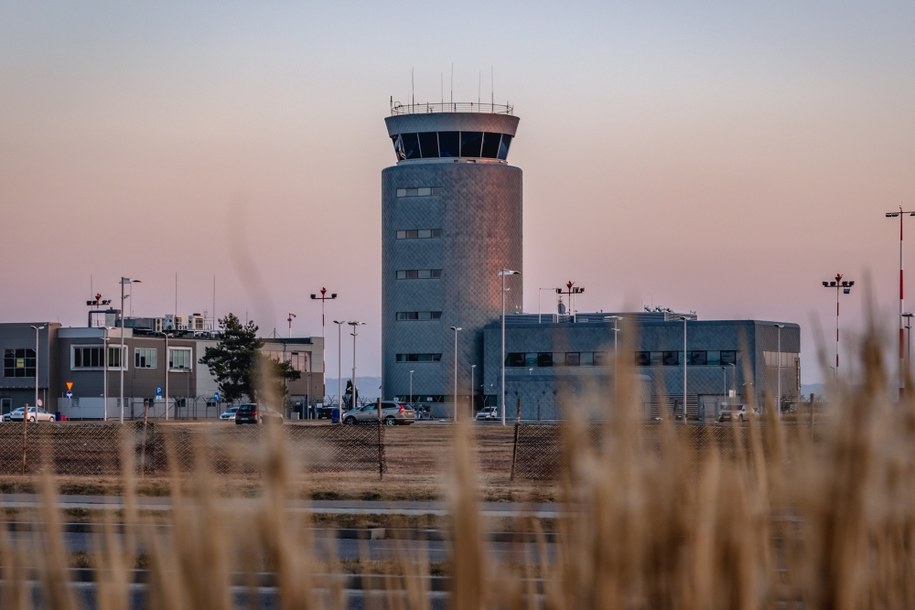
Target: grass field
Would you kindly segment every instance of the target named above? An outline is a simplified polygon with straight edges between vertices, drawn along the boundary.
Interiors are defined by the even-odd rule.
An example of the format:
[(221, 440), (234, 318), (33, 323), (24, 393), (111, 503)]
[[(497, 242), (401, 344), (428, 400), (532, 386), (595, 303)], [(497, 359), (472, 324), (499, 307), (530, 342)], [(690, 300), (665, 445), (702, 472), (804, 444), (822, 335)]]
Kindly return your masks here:
[[(55, 494), (82, 485), (123, 493), (128, 503), (122, 514), (97, 517), (98, 549), (78, 561), (97, 569), (101, 608), (125, 608), (132, 567), (139, 564), (150, 570), (150, 608), (232, 608), (232, 576), (266, 569), (275, 574), (282, 608), (343, 608), (340, 589), (324, 597), (326, 572), (369, 569), (387, 574), (390, 593), (380, 607), (428, 609), (424, 575), (440, 572), (450, 578), (449, 608), (508, 608), (681, 610), (794, 608), (842, 610), (915, 609), (915, 402), (897, 402), (884, 392), (889, 385), (877, 344), (866, 340), (859, 354), (860, 385), (833, 388), (828, 411), (818, 422), (815, 435), (802, 426), (780, 424), (768, 408), (768, 420), (720, 430), (734, 432), (727, 442), (697, 444), (685, 427), (666, 420), (646, 434), (633, 388), (620, 388), (617, 415), (595, 432), (575, 419), (562, 428), (557, 476), (552, 481), (511, 481), (509, 473), (512, 427), (432, 424), (391, 429), (386, 452), (390, 471), (381, 479), (369, 472), (304, 475), (279, 428), (266, 427), (264, 441), (244, 457), (257, 467), (245, 475), (216, 474), (204, 459), (191, 470), (153, 480), (136, 475), (134, 451), (122, 454), (123, 476), (106, 480), (57, 479), (52, 473), (8, 479), (6, 485), (33, 485), (45, 498), (40, 514), (10, 516), (40, 521), (32, 539), (0, 529), (0, 608), (32, 608), (23, 583), (36, 576), (50, 608), (76, 608), (66, 569), (75, 560), (64, 550)], [(444, 498), (450, 513), (441, 523), (451, 544), (450, 560), (433, 566), (415, 553), (381, 566), (354, 566), (319, 560), (313, 526), (337, 526), (311, 517), (291, 519), (284, 508), (290, 498)], [(541, 542), (501, 562), (489, 554), (486, 539), (491, 524), (479, 516), (482, 499), (553, 500), (568, 508), (568, 515), (547, 523), (530, 518), (509, 525), (544, 542), (547, 529), (556, 533), (553, 553)], [(176, 508), (155, 518), (141, 513), (133, 501), (141, 493), (169, 493)], [(244, 510), (232, 509), (234, 496), (255, 498)], [(532, 595), (532, 576), (543, 580), (541, 595)], [(153, 527), (158, 519), (168, 519), (168, 535)]]

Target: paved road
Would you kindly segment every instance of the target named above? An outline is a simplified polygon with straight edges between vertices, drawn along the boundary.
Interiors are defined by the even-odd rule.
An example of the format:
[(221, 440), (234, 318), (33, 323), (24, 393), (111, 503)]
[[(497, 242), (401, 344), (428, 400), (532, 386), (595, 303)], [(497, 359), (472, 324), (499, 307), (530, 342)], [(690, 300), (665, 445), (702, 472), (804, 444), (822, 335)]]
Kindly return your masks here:
[[(449, 514), (448, 504), (440, 501), (384, 501), (350, 500), (290, 500), (287, 508), (292, 511), (309, 511), (315, 513), (347, 515), (364, 515), (371, 514), (412, 516), (423, 515), (445, 516)], [(480, 504), (479, 514), (484, 517), (534, 517), (546, 519), (558, 517), (562, 507), (554, 503), (542, 503), (536, 504), (487, 502)], [(112, 510), (124, 510), (124, 501), (122, 496), (80, 495), (60, 495), (57, 503), (61, 509)], [(39, 494), (0, 494), (0, 507), (29, 509), (40, 507), (42, 500)], [(134, 499), (140, 511), (170, 511), (172, 507), (171, 498), (140, 496)], [(241, 508), (255, 505), (260, 501), (256, 498), (230, 498), (225, 501), (235, 503)]]

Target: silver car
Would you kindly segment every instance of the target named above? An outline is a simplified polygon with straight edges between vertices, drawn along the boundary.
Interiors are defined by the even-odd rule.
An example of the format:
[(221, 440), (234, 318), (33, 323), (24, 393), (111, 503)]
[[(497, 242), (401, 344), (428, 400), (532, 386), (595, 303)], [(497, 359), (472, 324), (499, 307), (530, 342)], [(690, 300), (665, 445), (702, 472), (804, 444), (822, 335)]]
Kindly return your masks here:
[[(416, 412), (409, 404), (396, 401), (382, 401), (380, 419), (385, 425), (393, 425), (397, 424), (408, 425), (416, 422)], [(367, 423), (380, 421), (377, 403), (372, 403), (347, 411), (343, 415), (343, 423), (349, 425), (360, 423)]]
[[(29, 423), (42, 421), (55, 422), (55, 416), (44, 409), (39, 407), (28, 407), (28, 419)], [(24, 410), (17, 410), (10, 414), (10, 421), (22, 421)]]
[(219, 415), (219, 420), (224, 421), (234, 421), (238, 410), (240, 406), (233, 406), (226, 409), (223, 413)]

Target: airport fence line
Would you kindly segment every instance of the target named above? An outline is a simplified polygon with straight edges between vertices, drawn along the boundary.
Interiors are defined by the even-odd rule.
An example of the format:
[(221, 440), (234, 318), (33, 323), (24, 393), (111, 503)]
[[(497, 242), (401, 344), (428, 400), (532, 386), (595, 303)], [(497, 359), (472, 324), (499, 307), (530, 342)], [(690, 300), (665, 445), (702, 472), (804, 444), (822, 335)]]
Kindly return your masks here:
[(125, 459), (132, 460), (138, 474), (162, 476), (193, 471), (197, 465), (203, 465), (216, 474), (257, 474), (264, 462), (267, 445), (278, 440), (284, 443), (295, 472), (313, 473), (358, 471), (384, 473), (387, 469), (384, 447), (385, 429), (383, 425), (334, 426), (280, 426), (275, 430), (270, 426), (183, 426), (137, 421), (123, 426), (119, 423), (97, 423), (31, 424), (26, 427), (18, 424), (0, 425), (0, 475), (35, 474), (47, 470), (63, 476), (115, 476), (121, 474)]
[[(407, 458), (410, 438), (389, 437), (386, 426), (378, 424), (343, 425), (223, 426), (162, 424), (138, 421), (122, 425), (117, 422), (79, 422), (30, 424), (26, 429), (20, 424), (0, 424), (0, 475), (34, 474), (47, 471), (66, 476), (116, 476), (122, 473), (126, 458), (134, 464), (137, 474), (160, 476), (189, 473), (199, 466), (219, 475), (259, 474), (274, 442), (282, 442), (294, 473), (376, 473), (380, 479), (393, 467), (396, 474), (439, 475), (443, 466), (440, 460), (412, 461)], [(477, 443), (481, 474), (501, 476), (515, 480), (555, 481), (563, 474), (569, 447), (559, 422), (544, 423), (517, 422), (503, 434)], [(656, 423), (640, 425), (637, 442), (644, 451), (658, 451), (664, 434), (672, 433), (680, 437), (698, 458), (712, 447), (724, 453), (749, 450), (752, 430), (748, 425), (665, 425)], [(600, 424), (584, 427), (584, 442), (599, 453), (609, 436)], [(795, 424), (781, 428), (787, 433), (808, 434), (810, 427)], [(758, 426), (758, 434), (767, 434), (766, 426)], [(410, 426), (411, 431), (421, 434), (420, 426)]]

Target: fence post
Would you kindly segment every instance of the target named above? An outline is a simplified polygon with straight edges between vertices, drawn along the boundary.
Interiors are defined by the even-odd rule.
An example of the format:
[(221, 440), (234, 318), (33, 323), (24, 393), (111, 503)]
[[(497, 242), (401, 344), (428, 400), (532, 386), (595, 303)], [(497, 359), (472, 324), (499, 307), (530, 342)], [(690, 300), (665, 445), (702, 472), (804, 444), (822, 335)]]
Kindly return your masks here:
[(513, 449), (512, 454), (511, 467), (510, 480), (514, 481), (515, 468), (518, 445), (519, 433), (520, 425), (520, 421), (516, 419), (514, 427), (513, 442)]

